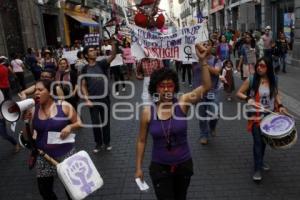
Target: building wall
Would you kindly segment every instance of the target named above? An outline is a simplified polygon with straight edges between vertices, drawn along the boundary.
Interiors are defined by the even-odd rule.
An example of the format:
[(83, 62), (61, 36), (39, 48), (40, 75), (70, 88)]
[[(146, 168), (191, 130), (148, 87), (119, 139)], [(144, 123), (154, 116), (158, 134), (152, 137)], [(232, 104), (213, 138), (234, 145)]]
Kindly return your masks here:
[(6, 42), (4, 32), (2, 20), (2, 18), (0, 15), (0, 56), (3, 55), (8, 55), (7, 49), (6, 46)]
[(30, 47), (35, 48), (40, 48), (45, 45), (45, 39), (43, 33), (43, 25), (41, 20), (41, 16), (39, 10), (39, 6), (32, 1), (30, 0), (24, 0), (18, 2), (18, 6), (20, 13), (20, 20), (22, 31), (23, 29), (22, 33), (24, 48), (26, 49)]
[(299, 67), (300, 65), (300, 50), (299, 52), (300, 46), (300, 2), (299, 0), (295, 0), (295, 20), (296, 18), (295, 25), (294, 35), (295, 34), (293, 49), (292, 56), (292, 62), (293, 66), (295, 66)]
[(24, 48), (22, 40), (22, 31), (20, 25), (18, 8), (17, 4), (17, 0), (2, 0), (0, 4), (0, 15), (1, 29), (0, 40), (3, 40), (0, 43), (1, 52), (5, 53), (6, 56), (8, 56), (12, 53), (24, 53)]
[[(42, 5), (44, 6), (40, 6), (38, 10), (39, 12), (39, 18), (38, 22), (40, 27), (42, 27), (40, 29), (42, 32), (43, 44), (47, 46), (47, 41), (45, 29), (45, 26), (54, 26), (56, 30), (54, 34), (57, 34), (55, 35), (56, 39), (55, 44), (50, 44), (53, 45), (57, 45), (62, 42), (63, 44), (64, 42), (64, 28), (63, 19), (64, 17), (63, 10), (59, 8), (55, 5)], [(54, 16), (58, 19), (49, 24), (46, 24), (46, 22), (44, 20), (44, 15)], [(60, 41), (58, 40), (60, 37)]]
[(263, 28), (269, 25), (272, 25), (272, 16), (274, 15), (272, 9), (271, 5), (270, 0), (261, 0), (261, 8), (262, 10), (261, 15), (262, 21), (261, 28)]
[(238, 21), (239, 21), (238, 29), (242, 31), (242, 32), (250, 30), (254, 30), (255, 28), (255, 7), (254, 3), (250, 2), (248, 3), (246, 3), (239, 6), (239, 17)]

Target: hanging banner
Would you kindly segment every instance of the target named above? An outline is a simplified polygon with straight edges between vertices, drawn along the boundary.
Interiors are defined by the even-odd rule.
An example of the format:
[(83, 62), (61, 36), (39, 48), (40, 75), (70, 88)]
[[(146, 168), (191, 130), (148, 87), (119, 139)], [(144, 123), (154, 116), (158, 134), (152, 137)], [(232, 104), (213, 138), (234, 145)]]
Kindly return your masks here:
[(163, 59), (170, 59), (184, 61), (196, 61), (195, 46), (196, 43), (206, 41), (209, 39), (208, 33), (207, 26), (206, 22), (199, 24), (189, 27), (177, 30), (177, 31), (169, 35), (163, 35), (158, 32), (154, 32), (135, 26), (131, 26), (132, 32), (132, 39), (131, 48), (132, 54), (135, 58), (139, 60), (146, 57), (150, 58)]

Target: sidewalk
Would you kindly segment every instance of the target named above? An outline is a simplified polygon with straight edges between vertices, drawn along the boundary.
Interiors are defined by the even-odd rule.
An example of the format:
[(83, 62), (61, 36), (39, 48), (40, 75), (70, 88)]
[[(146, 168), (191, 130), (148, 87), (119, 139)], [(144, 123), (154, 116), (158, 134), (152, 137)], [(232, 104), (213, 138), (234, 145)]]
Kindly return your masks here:
[(294, 114), (299, 118), (300, 116), (300, 86), (300, 69), (299, 67), (288, 64), (287, 67), (287, 73), (285, 74), (281, 72), (279, 73), (278, 77), (279, 83), (279, 87), (282, 97), (283, 103), (288, 109), (290, 111)]

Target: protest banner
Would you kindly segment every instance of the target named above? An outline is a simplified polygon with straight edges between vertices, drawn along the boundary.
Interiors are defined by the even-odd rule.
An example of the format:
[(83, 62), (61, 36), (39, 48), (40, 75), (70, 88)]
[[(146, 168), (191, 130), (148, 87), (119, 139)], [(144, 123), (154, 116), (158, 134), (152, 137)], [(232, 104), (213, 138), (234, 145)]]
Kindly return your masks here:
[(206, 22), (199, 24), (189, 27), (177, 30), (177, 31), (169, 35), (163, 35), (156, 32), (152, 32), (148, 30), (135, 26), (131, 25), (132, 33), (132, 41), (131, 48), (132, 54), (135, 58), (139, 60), (146, 57), (150, 58), (163, 59), (170, 59), (184, 61), (196, 61), (195, 44), (199, 42), (203, 42), (208, 40), (208, 33), (207, 26)]
[(62, 58), (66, 58), (68, 60), (69, 64), (75, 64), (75, 63), (78, 58), (77, 59), (77, 54), (78, 50), (74, 50), (72, 51), (64, 51), (62, 57)]

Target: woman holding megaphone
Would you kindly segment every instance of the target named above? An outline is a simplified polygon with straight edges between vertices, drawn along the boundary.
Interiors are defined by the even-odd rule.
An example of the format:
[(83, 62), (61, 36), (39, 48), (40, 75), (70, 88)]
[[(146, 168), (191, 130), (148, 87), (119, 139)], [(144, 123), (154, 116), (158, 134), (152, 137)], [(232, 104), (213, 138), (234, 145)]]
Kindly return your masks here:
[[(50, 134), (60, 134), (59, 136), (62, 141), (68, 137), (74, 130), (81, 127), (81, 121), (75, 110), (68, 102), (62, 101), (55, 101), (50, 94), (51, 81), (47, 80), (39, 80), (35, 86), (35, 98), (36, 104), (34, 108), (31, 112), (27, 111), (24, 115), (24, 120), (32, 120), (31, 127), (33, 131), (36, 135), (34, 136), (36, 148), (41, 150), (58, 161), (61, 161), (67, 157), (75, 153), (74, 143), (66, 143), (62, 142), (55, 144), (49, 144), (48, 138)], [(56, 177), (56, 167), (52, 165), (42, 156), (38, 155), (36, 163), (37, 179), (39, 191), (43, 199), (57, 199), (56, 195), (53, 190), (54, 175)], [(70, 199), (69, 195), (67, 193), (68, 199)]]
[[(4, 139), (8, 141), (13, 145), (15, 146), (14, 152), (16, 153), (19, 152), (20, 148), (19, 144), (16, 141), (13, 137), (7, 134), (6, 125), (5, 121), (2, 117), (1, 112), (0, 113), (0, 136)], [(0, 91), (0, 106), (1, 104), (4, 100), (4, 96), (1, 90)]]

